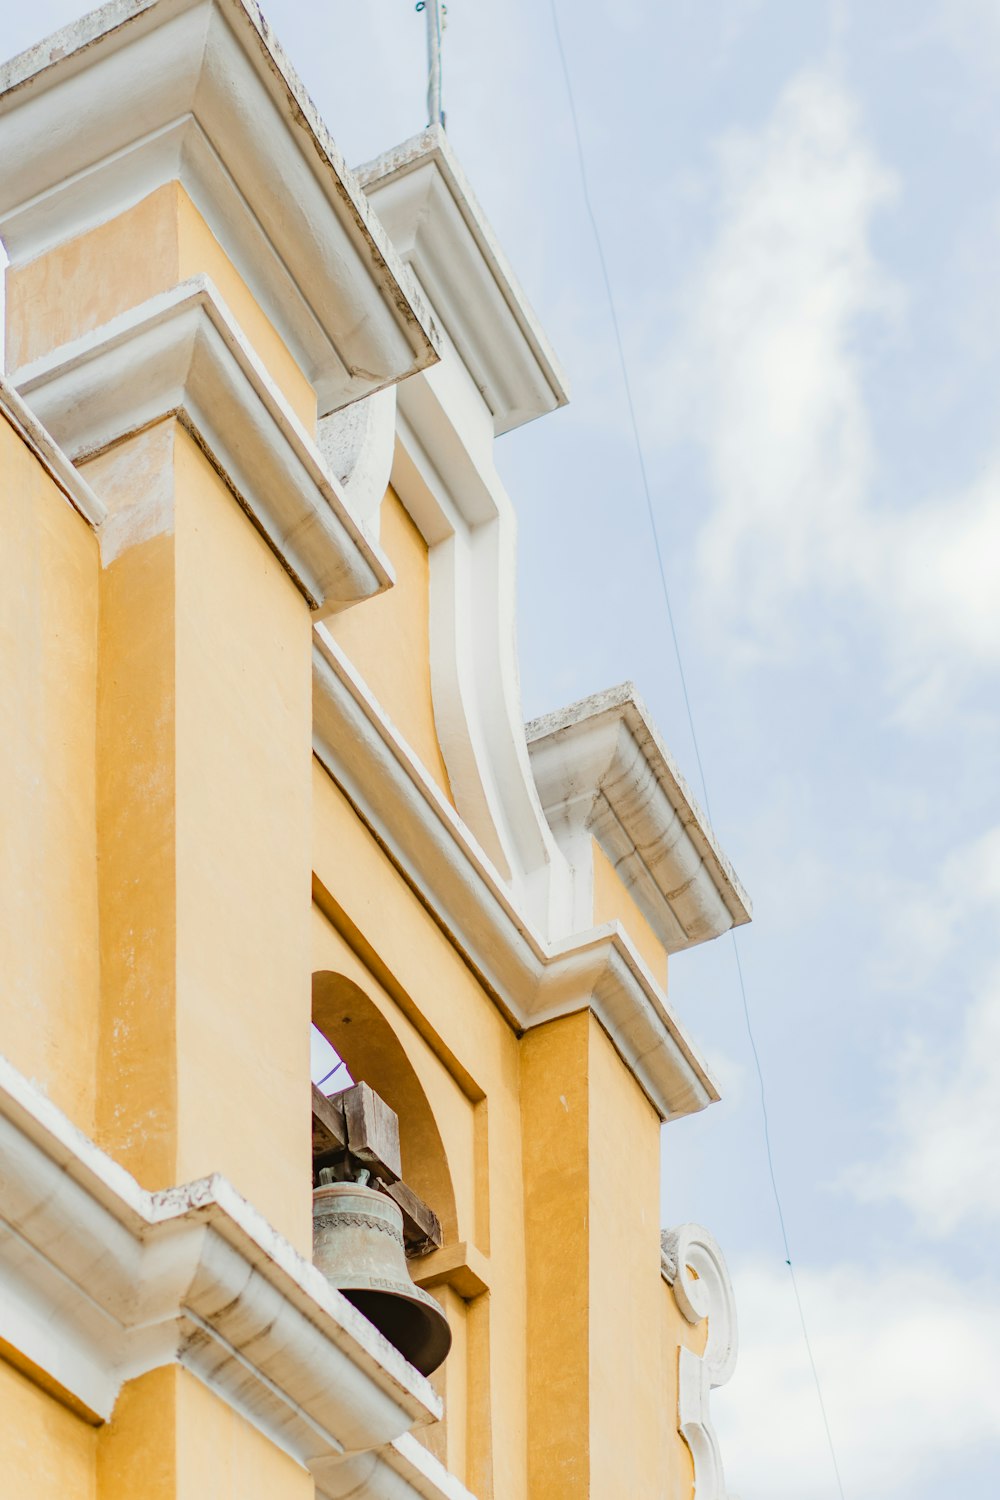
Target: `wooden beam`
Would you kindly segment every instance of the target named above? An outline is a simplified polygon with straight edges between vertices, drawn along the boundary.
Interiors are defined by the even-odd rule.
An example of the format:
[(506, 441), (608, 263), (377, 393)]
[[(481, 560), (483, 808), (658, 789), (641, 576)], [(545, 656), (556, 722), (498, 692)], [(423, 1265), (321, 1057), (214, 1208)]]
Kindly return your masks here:
[(348, 1135), (341, 1096), (326, 1097), (313, 1083), (312, 1088), (312, 1151), (314, 1157), (336, 1151), (347, 1151)]
[(407, 1255), (416, 1256), (427, 1254), (441, 1247), (443, 1238), (440, 1222), (432, 1209), (401, 1181), (391, 1184), (382, 1184), (382, 1190), (401, 1208), (404, 1224), (404, 1238)]
[(398, 1117), (372, 1088), (361, 1081), (341, 1094), (347, 1130), (348, 1149), (352, 1158), (366, 1167), (384, 1183), (396, 1183), (402, 1175)]

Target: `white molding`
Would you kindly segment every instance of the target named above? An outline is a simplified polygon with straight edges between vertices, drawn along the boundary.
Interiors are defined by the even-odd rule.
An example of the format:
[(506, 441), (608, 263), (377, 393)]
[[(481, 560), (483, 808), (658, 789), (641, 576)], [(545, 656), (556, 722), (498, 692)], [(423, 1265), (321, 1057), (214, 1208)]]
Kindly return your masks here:
[(380, 1450), (338, 1462), (318, 1479), (318, 1492), (328, 1500), (360, 1500), (364, 1497), (376, 1497), (383, 1500), (475, 1500), (471, 1493), (430, 1454), (412, 1434), (405, 1434)]
[(671, 1285), (677, 1306), (691, 1325), (708, 1319), (706, 1348), (701, 1357), (685, 1346), (679, 1348), (678, 1428), (692, 1454), (695, 1471), (694, 1500), (728, 1500), (718, 1440), (711, 1419), (710, 1392), (728, 1382), (735, 1370), (738, 1348), (737, 1319), (733, 1288), (723, 1254), (713, 1236), (703, 1227), (688, 1223), (661, 1235), (661, 1269), (665, 1280)]
[(411, 750), (324, 626), (314, 627), (314, 751), (457, 949), (468, 959), (505, 1015), (520, 1031), (588, 1008), (596, 1016), (645, 1093), (664, 1120), (693, 1113), (720, 1097), (711, 1076), (634, 946), (617, 922), (550, 943), (538, 934), (515, 902), (505, 881)]
[(0, 374), (0, 410), (10, 425), (32, 452), (73, 507), (94, 528), (100, 527), (107, 517), (107, 509), (14, 388)]
[(748, 898), (631, 683), (625, 684), (528, 723), (526, 731), (533, 772), (545, 812), (574, 874), (577, 920), (592, 909), (593, 858), (591, 836), (597, 841), (644, 912), (669, 954), (712, 939), (751, 918)]
[(491, 413), (497, 436), (567, 403), (566, 381), (554, 354), (477, 201), (442, 128), (438, 124), (357, 170), (359, 179), (402, 256), (411, 267)]
[(337, 480), (355, 518), (370, 536), (378, 538), (380, 525), (380, 509), (390, 482), (395, 450), (396, 404), (396, 387), (391, 387), (319, 420), (317, 442), (329, 471)]
[(492, 462), (492, 435), (484, 448), (460, 381), (455, 381), (455, 359), (448, 354), (439, 366), (400, 387), (393, 483), (429, 545), (431, 678), (435, 724), (457, 810), (510, 887), (515, 900), (544, 934), (563, 933), (569, 928), (568, 883), (563, 856), (547, 824), (531, 773), (522, 721), (515, 644), (516, 517)]
[[(318, 448), (249, 344), (209, 279), (197, 276), (10, 374), (10, 380), (73, 461), (78, 463), (171, 414), (181, 415), (294, 578), (312, 608), (324, 613), (381, 591), (393, 581), (388, 562), (355, 521)], [(137, 530), (148, 534), (148, 518), (139, 518), (144, 497), (139, 495), (127, 514), (110, 516), (102, 528), (102, 552), (107, 562)]]
[(193, 1372), (220, 1398), (315, 1475), (319, 1495), (341, 1496), (336, 1466), (372, 1449), (401, 1483), (392, 1493), (401, 1497), (460, 1496), (445, 1472), (428, 1457), (423, 1481), (408, 1480), (421, 1466), (405, 1436), (412, 1427), (439, 1418), (442, 1404), (428, 1381), (220, 1176), (151, 1194), (86, 1138), (5, 1059), (0, 1058), (0, 1335), (99, 1421), (111, 1418), (121, 1386), (148, 1371), (177, 1363)]
[(321, 415), (393, 383), (437, 360), (437, 338), (431, 316), (254, 0), (114, 0), (0, 68), (0, 234), (15, 265), (122, 212), (171, 179), (181, 182), (316, 389)]

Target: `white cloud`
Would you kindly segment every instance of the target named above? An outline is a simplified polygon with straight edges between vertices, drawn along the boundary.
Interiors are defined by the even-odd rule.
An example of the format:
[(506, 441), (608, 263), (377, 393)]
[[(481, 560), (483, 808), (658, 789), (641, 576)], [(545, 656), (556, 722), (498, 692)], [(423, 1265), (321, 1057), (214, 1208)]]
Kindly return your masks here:
[(922, 933), (931, 937), (919, 951), (945, 1015), (935, 1027), (903, 1039), (898, 1056), (885, 1151), (876, 1160), (853, 1168), (844, 1179), (863, 1201), (897, 1200), (909, 1208), (923, 1233), (939, 1239), (969, 1226), (1000, 1222), (1000, 965), (995, 956), (977, 960), (976, 937), (984, 930), (994, 932), (1000, 915), (1000, 827), (952, 853), (936, 881), (909, 893), (891, 938), (903, 950)]
[[(975, 934), (991, 930), (1000, 914), (1000, 827), (995, 827), (952, 850), (927, 879), (897, 877), (869, 890), (868, 897), (879, 907), (885, 952), (883, 979), (890, 984), (909, 990), (920, 984), (931, 983), (940, 991), (942, 978), (958, 982), (975, 975), (974, 956), (982, 951), (974, 942)], [(921, 819), (930, 815), (922, 799), (915, 801), (910, 816)]]
[(764, 634), (777, 623), (786, 595), (814, 583), (817, 573), (841, 577), (852, 570), (863, 503), (871, 477), (871, 447), (855, 335), (860, 320), (897, 314), (899, 294), (877, 267), (868, 242), (871, 217), (895, 190), (893, 182), (864, 141), (856, 109), (846, 91), (828, 74), (807, 71), (791, 81), (761, 133), (729, 137), (722, 152), (721, 227), (691, 295), (691, 312), (683, 340), (684, 358), (674, 380), (688, 389), (688, 409), (706, 446), (717, 502), (701, 538), (701, 568), (715, 595), (735, 600)]
[(882, 521), (875, 551), (885, 564), (890, 596), (905, 615), (915, 655), (928, 651), (943, 635), (953, 647), (988, 662), (1000, 663), (1000, 460), (996, 460), (964, 493), (914, 507), (906, 516)]
[(972, 670), (1000, 665), (1000, 457), (990, 462), (967, 489), (889, 510), (876, 494), (877, 460), (866, 398), (867, 361), (875, 335), (897, 323), (905, 307), (903, 292), (880, 265), (871, 245), (872, 220), (899, 188), (868, 142), (853, 98), (832, 72), (807, 71), (789, 83), (762, 131), (728, 138), (721, 156), (719, 230), (690, 293), (690, 310), (668, 383), (679, 419), (694, 427), (708, 459), (714, 504), (700, 535), (699, 567), (712, 610), (758, 649), (781, 650), (797, 638), (796, 611), (805, 597), (818, 594), (847, 604), (877, 622), (910, 717), (919, 718), (940, 709), (941, 697)]
[(880, 1161), (853, 1169), (846, 1179), (862, 1200), (897, 1199), (911, 1211), (924, 1234), (940, 1239), (968, 1226), (1000, 1223), (1000, 964), (984, 978), (975, 997), (957, 1024), (955, 1038), (945, 1041), (913, 1036), (901, 1049), (887, 1151)]
[[(985, 1461), (995, 1466), (1000, 1453), (995, 1394), (1000, 1387), (1000, 1288), (972, 1285), (940, 1267), (875, 1266), (862, 1263), (797, 1274), (845, 1491), (855, 1500), (911, 1500), (921, 1480), (920, 1493), (946, 1493), (957, 1456), (968, 1466), (972, 1449), (983, 1444)], [(740, 1319), (741, 1353), (733, 1383), (713, 1397), (714, 1419), (719, 1432), (729, 1489), (742, 1500), (828, 1500), (836, 1491), (829, 1452), (787, 1272), (755, 1264), (734, 1275)]]

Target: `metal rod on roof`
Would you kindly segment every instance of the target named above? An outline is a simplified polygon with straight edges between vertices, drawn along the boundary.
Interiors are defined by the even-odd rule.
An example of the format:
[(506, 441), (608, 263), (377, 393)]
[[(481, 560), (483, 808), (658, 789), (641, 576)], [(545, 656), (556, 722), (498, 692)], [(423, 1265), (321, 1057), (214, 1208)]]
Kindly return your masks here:
[(427, 23), (428, 71), (428, 92), (427, 97), (429, 125), (445, 124), (442, 87), (442, 37), (445, 9), (442, 0), (425, 0), (424, 8)]

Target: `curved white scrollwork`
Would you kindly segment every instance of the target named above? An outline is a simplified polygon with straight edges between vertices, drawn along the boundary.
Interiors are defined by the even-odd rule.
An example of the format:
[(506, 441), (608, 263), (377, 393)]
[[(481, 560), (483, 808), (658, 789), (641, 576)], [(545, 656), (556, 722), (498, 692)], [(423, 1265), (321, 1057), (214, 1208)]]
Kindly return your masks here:
[(737, 1322), (734, 1293), (725, 1260), (715, 1239), (706, 1229), (694, 1224), (686, 1224), (661, 1235), (661, 1269), (683, 1316), (692, 1324), (708, 1319), (707, 1345), (701, 1357), (682, 1345), (679, 1355), (678, 1429), (691, 1450), (695, 1472), (694, 1500), (726, 1500), (726, 1489), (718, 1441), (711, 1421), (710, 1396), (713, 1389), (725, 1384), (732, 1377), (737, 1357)]

